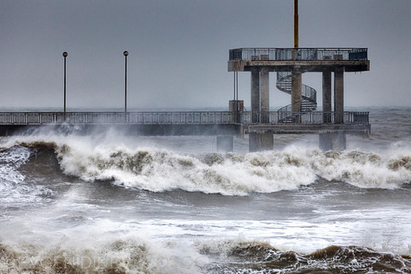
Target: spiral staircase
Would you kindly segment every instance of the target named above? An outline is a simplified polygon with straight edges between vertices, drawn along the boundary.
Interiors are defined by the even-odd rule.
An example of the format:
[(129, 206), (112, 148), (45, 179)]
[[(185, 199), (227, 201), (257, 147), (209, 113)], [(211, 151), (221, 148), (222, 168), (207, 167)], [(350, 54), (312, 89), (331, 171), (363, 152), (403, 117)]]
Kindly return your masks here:
[[(300, 109), (298, 114), (292, 111), (292, 104), (285, 106), (281, 108), (277, 111), (278, 117), (278, 121), (281, 123), (292, 123), (296, 120), (295, 118), (301, 114), (313, 111), (317, 108), (316, 90), (309, 86), (302, 84), (302, 100)], [(292, 82), (293, 72), (277, 72), (277, 79), (276, 86), (279, 90), (291, 95), (292, 87)]]

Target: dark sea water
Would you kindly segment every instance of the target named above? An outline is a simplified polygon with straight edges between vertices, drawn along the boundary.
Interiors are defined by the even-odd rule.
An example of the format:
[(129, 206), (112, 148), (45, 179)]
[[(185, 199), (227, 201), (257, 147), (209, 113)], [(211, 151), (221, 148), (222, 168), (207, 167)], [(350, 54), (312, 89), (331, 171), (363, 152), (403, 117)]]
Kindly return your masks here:
[(131, 137), (110, 130), (90, 136), (64, 135), (40, 130), (23, 136), (3, 138), (0, 143), (0, 273), (301, 273), (411, 273), (411, 108), (370, 108), (372, 135), (368, 138), (349, 136), (346, 152), (318, 150), (318, 136), (275, 136), (275, 151), (248, 153), (248, 139), (234, 139), (234, 153), (221, 154), (216, 152), (215, 137)]

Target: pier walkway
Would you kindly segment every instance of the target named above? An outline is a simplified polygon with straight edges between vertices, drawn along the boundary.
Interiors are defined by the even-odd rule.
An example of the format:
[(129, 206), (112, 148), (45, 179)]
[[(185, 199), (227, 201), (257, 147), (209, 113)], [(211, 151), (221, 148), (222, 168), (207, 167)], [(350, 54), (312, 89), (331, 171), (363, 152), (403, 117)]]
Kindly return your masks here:
[[(335, 114), (317, 111), (300, 113), (301, 120), (298, 124), (285, 122), (282, 118), (284, 114), (276, 111), (255, 113), (251, 112), (205, 111), (161, 111), (159, 112), (55, 112), (0, 112), (0, 135), (9, 135), (21, 130), (37, 128), (41, 126), (51, 128), (75, 126), (86, 129), (114, 127), (126, 129), (141, 135), (225, 135), (242, 136), (251, 132), (256, 132), (262, 130), (269, 130), (276, 134), (284, 134), (338, 132), (342, 130), (348, 133), (366, 135), (370, 135), (369, 112), (344, 112), (344, 124), (334, 124)], [(330, 123), (323, 122), (325, 117), (329, 119)], [(257, 122), (252, 121), (256, 116)], [(264, 119), (267, 123), (260, 123)]]
[[(340, 150), (346, 148), (346, 134), (369, 136), (371, 129), (368, 112), (353, 112), (345, 111), (344, 102), (344, 73), (369, 71), (370, 65), (367, 48), (296, 48), (238, 48), (229, 50), (228, 71), (234, 72), (234, 100), (229, 101), (229, 111), (161, 111), (127, 112), (127, 100), (124, 112), (66, 112), (64, 107), (64, 112), (0, 112), (0, 136), (29, 132), (40, 127), (59, 130), (59, 132), (75, 132), (89, 134), (101, 129), (112, 128), (126, 134), (152, 136), (207, 135), (217, 136), (217, 146), (226, 147), (227, 151), (232, 150), (233, 136), (249, 135), (250, 151), (271, 150), (274, 144), (273, 134), (319, 134), (320, 147), (325, 150), (335, 149)], [(276, 88), (291, 95), (291, 104), (283, 107), (276, 111), (271, 111), (269, 81), (269, 72), (277, 74)], [(251, 111), (244, 111), (244, 101), (238, 98), (238, 72), (251, 72)], [(302, 84), (302, 74), (312, 72), (322, 73), (322, 111), (317, 111), (317, 93), (315, 89)]]

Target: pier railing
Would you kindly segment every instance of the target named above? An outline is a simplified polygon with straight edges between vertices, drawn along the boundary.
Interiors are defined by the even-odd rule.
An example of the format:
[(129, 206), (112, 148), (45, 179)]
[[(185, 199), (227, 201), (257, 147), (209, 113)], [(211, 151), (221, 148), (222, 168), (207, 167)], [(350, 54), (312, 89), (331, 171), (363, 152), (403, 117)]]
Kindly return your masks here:
[[(255, 124), (259, 123), (272, 124), (287, 124), (282, 117), (277, 111), (271, 112), (248, 112), (207, 111), (203, 112), (130, 112), (126, 113), (122, 112), (69, 112), (65, 113), (61, 112), (0, 112), (0, 125), (51, 125), (62, 124), (85, 125), (97, 125), (101, 124), (108, 125), (112, 124), (147, 125), (177, 124), (184, 125), (215, 124)], [(296, 113), (290, 112), (286, 114), (290, 116), (298, 117), (298, 124), (315, 124), (334, 123), (335, 112), (330, 113), (315, 111), (314, 112)], [(369, 112), (344, 112), (344, 124), (369, 124)]]
[(368, 60), (367, 48), (297, 48), (299, 49), (291, 48), (239, 48), (229, 50), (229, 61), (255, 61), (259, 60), (268, 61), (278, 61), (301, 60), (311, 61), (335, 60), (349, 61), (360, 60)]
[[(246, 124), (256, 124), (261, 123), (258, 121), (268, 121), (269, 124), (290, 124), (294, 123), (299, 124), (335, 124), (335, 116), (336, 116), (334, 112), (323, 112), (319, 111), (307, 112), (302, 112), (294, 113), (290, 111), (283, 111), (281, 112), (260, 112), (256, 113), (248, 112), (243, 112), (241, 116), (241, 123)], [(344, 124), (369, 124), (369, 112), (344, 112)], [(291, 120), (284, 120), (285, 115), (287, 117), (295, 117), (294, 122), (290, 119)]]

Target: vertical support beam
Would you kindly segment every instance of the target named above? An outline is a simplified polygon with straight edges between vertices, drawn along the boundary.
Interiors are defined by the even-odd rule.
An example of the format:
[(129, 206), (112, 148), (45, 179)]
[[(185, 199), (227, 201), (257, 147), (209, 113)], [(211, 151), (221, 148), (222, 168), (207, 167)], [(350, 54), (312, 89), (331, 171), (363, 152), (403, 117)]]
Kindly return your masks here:
[(331, 123), (332, 102), (331, 95), (331, 70), (326, 68), (323, 72), (322, 81), (323, 102), (323, 123)]
[(239, 79), (238, 75), (238, 71), (235, 71), (236, 79), (236, 85), (235, 83), (236, 88), (235, 92), (236, 92), (235, 96), (236, 96), (235, 100), (240, 100), (238, 99), (239, 97), (239, 82), (238, 78)]
[(334, 79), (334, 102), (335, 122), (336, 124), (340, 124), (344, 123), (344, 67), (337, 67), (335, 68)]
[[(292, 74), (293, 73), (291, 86), (292, 84), (291, 96), (291, 100), (292, 110), (290, 110), (294, 113), (297, 113), (301, 111), (302, 95), (302, 76), (300, 72), (297, 69), (293, 68)], [(297, 123), (300, 121), (300, 117), (296, 117), (295, 121), (293, 122)]]
[(272, 150), (273, 148), (274, 143), (273, 132), (269, 131), (265, 131), (263, 132), (250, 132), (249, 135), (249, 152), (255, 152), (268, 150)]
[(244, 106), (243, 100), (230, 100), (229, 103), (229, 112), (231, 112), (233, 116), (233, 117), (232, 121), (235, 123), (241, 123), (241, 113), (243, 112)]
[(251, 69), (251, 103), (252, 119), (252, 123), (257, 123), (259, 122), (260, 104), (260, 69), (256, 68), (252, 68), (254, 69)]
[(236, 71), (233, 71), (234, 79), (233, 87), (234, 89), (234, 93), (233, 100), (236, 100)]
[(269, 73), (268, 69), (267, 69), (262, 68), (260, 72), (260, 86), (261, 106), (261, 123), (269, 123)]

